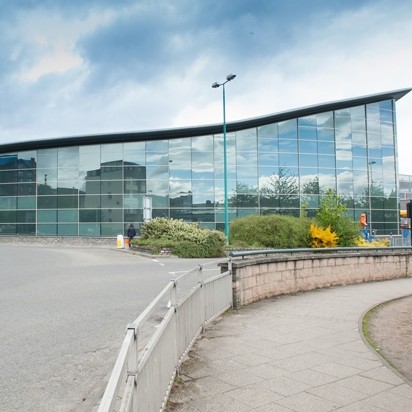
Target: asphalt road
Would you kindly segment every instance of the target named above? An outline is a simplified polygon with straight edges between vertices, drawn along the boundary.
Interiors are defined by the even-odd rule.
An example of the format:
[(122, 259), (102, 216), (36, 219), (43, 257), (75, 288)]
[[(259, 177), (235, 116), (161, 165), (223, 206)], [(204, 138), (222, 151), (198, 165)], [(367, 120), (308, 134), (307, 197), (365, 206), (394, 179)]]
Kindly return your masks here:
[(183, 260), (172, 257), (157, 259), (137, 255), (129, 251), (107, 246), (95, 247), (56, 247), (0, 244), (0, 411), (51, 411), (55, 412), (88, 411), (101, 394), (113, 366), (128, 323), (132, 322), (162, 289), (170, 279), (206, 260)]

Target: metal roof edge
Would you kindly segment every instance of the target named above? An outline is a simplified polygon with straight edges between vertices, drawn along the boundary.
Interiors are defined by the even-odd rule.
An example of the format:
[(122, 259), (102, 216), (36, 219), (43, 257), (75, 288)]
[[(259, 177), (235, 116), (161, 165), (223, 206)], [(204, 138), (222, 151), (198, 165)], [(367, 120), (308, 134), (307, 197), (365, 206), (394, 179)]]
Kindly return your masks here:
[[(69, 137), (51, 138), (10, 143), (0, 145), (0, 153), (8, 153), (16, 151), (31, 150), (72, 146), (79, 145), (84, 145), (151, 140), (158, 140), (168, 138), (180, 138), (218, 134), (222, 133), (222, 123), (217, 124), (170, 129), (155, 130), (132, 132), (124, 132), (101, 134), (82, 135)], [(227, 132), (232, 132), (265, 125), (272, 123), (288, 120), (299, 117), (366, 104), (378, 102), (384, 100), (393, 99), (397, 101), (410, 92), (412, 88), (406, 88), (397, 90), (354, 98), (347, 99), (329, 102), (305, 107), (238, 121), (227, 122)]]

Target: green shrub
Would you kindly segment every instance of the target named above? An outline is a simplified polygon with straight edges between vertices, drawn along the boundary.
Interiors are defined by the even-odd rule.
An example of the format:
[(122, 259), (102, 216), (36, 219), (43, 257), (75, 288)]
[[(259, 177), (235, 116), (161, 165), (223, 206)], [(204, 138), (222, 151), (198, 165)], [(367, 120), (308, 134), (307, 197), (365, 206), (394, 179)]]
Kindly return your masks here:
[(345, 247), (355, 246), (359, 235), (359, 224), (348, 217), (347, 212), (347, 208), (342, 199), (330, 189), (326, 193), (322, 200), (315, 218), (316, 223), (320, 226), (325, 229), (330, 226), (331, 230), (337, 234), (338, 238), (338, 246)]
[(214, 257), (220, 257), (224, 255), (225, 235), (219, 231), (202, 228), (196, 223), (186, 223), (181, 220), (162, 218), (156, 218), (146, 223), (141, 227), (141, 237), (138, 244), (149, 248), (154, 253), (158, 253), (161, 249), (166, 247), (170, 249), (172, 253), (180, 257), (185, 258)]
[(247, 244), (251, 246), (258, 247), (285, 248), (297, 248), (308, 247), (310, 242), (309, 229), (309, 220), (304, 218), (300, 218), (284, 215), (271, 214), (263, 216), (252, 215), (237, 219), (232, 222), (230, 226), (230, 244)]

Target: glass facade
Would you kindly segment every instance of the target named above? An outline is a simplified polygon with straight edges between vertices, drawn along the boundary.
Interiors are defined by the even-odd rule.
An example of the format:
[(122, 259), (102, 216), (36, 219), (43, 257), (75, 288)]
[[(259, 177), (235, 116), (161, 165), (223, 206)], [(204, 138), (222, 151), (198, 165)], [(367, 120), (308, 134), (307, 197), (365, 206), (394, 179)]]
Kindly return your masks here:
[[(57, 147), (17, 150), (0, 154), (0, 235), (93, 236), (109, 237), (124, 233), (132, 221), (138, 229), (144, 221), (145, 198), (150, 198), (152, 217), (163, 216), (200, 224), (211, 229), (224, 230), (224, 202), (223, 137), (221, 132), (205, 135), (202, 131), (197, 135), (179, 137), (178, 133), (161, 139), (144, 138), (106, 143), (83, 144), (76, 140), (76, 144)], [(278, 213), (298, 216), (304, 206), (309, 216), (315, 215), (322, 195), (330, 188), (344, 199), (354, 220), (363, 212), (371, 213), (373, 228), (377, 234), (398, 233), (399, 221), (396, 160), (395, 98), (369, 103), (332, 109), (326, 111), (314, 108), (300, 116), (284, 118), (268, 123), (268, 118), (256, 119), (253, 127), (228, 127), (227, 141), (229, 221), (246, 215)]]

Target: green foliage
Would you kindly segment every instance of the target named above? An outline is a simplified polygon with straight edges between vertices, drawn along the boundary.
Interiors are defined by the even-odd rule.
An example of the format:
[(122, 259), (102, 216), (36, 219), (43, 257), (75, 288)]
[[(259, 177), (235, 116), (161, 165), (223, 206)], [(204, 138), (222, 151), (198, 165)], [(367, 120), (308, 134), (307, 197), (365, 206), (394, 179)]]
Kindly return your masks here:
[(311, 244), (311, 248), (317, 248), (336, 247), (338, 239), (336, 233), (332, 232), (330, 226), (325, 229), (323, 229), (318, 226), (311, 224), (310, 228)]
[(336, 233), (339, 239), (338, 242), (338, 246), (345, 247), (355, 246), (359, 235), (359, 228), (358, 223), (351, 220), (347, 214), (347, 207), (343, 202), (343, 200), (330, 189), (325, 194), (322, 200), (315, 218), (316, 223), (323, 228), (326, 228), (330, 226), (331, 230)]
[(146, 223), (141, 227), (141, 237), (138, 243), (140, 245), (149, 247), (153, 253), (158, 253), (163, 248), (169, 248), (173, 254), (183, 258), (216, 257), (220, 257), (224, 255), (225, 236), (222, 232), (215, 230), (212, 231), (206, 228), (202, 228), (196, 223), (186, 223), (181, 220), (162, 218), (156, 218)]
[(291, 216), (271, 214), (263, 216), (252, 215), (237, 219), (232, 222), (230, 226), (230, 244), (245, 244), (256, 247), (291, 248), (297, 248), (308, 247), (309, 243), (309, 222), (307, 219), (297, 218)]

